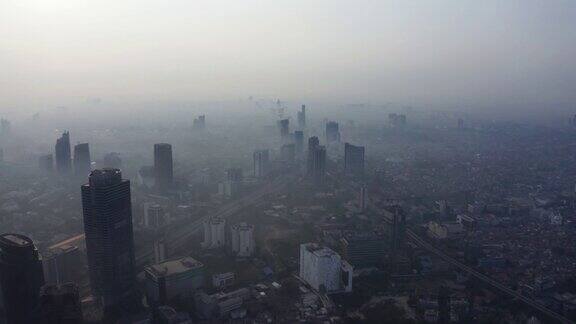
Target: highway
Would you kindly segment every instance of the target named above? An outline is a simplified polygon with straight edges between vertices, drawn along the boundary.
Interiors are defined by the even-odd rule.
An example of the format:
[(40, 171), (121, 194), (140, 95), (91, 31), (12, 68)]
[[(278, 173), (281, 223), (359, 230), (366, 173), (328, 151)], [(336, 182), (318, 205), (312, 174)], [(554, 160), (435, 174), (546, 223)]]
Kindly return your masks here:
[[(165, 237), (165, 241), (170, 250), (174, 251), (184, 246), (189, 239), (195, 234), (202, 229), (202, 225), (204, 221), (212, 217), (217, 217), (226, 218), (237, 213), (244, 208), (256, 204), (269, 195), (278, 193), (285, 188), (290, 181), (290, 176), (285, 175), (279, 177), (271, 182), (239, 199), (228, 203), (218, 210), (203, 217), (193, 222), (170, 230)], [(144, 250), (140, 249), (136, 254), (136, 262), (137, 266), (143, 266), (150, 261), (153, 255), (153, 251), (151, 247), (150, 249)]]
[(406, 230), (407, 237), (420, 247), (436, 255), (448, 263), (484, 282), (495, 288), (510, 297), (518, 299), (527, 305), (541, 312), (550, 318), (562, 323), (573, 323), (573, 322), (561, 315), (547, 308), (534, 300), (523, 295), (498, 282), (474, 269), (456, 260), (445, 253), (419, 237), (419, 236), (410, 230)]

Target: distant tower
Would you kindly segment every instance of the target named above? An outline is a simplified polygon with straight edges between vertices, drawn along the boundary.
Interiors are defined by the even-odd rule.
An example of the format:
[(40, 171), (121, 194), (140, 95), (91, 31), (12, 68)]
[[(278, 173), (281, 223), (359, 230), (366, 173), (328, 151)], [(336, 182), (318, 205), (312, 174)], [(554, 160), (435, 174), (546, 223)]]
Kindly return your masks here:
[(402, 247), (404, 243), (405, 234), (406, 226), (406, 221), (404, 212), (400, 206), (393, 206), (392, 232), (391, 239), (392, 240), (391, 245), (393, 254), (397, 254)]
[(193, 129), (197, 130), (201, 130), (205, 129), (205, 115), (201, 115), (194, 119), (193, 124)]
[(84, 177), (90, 174), (91, 168), (91, 161), (89, 147), (89, 143), (81, 143), (83, 144), (78, 144), (74, 146), (74, 165), (75, 175)]
[(253, 161), (254, 165), (253, 166), (254, 176), (257, 178), (261, 178), (266, 176), (269, 171), (269, 166), (270, 162), (269, 151), (267, 150), (258, 150), (253, 153)]
[(225, 244), (225, 220), (221, 218), (217, 217), (213, 217), (206, 220), (203, 225), (204, 229), (204, 240), (201, 247), (208, 249), (213, 249), (223, 247)]
[(82, 323), (82, 312), (78, 287), (72, 283), (67, 283), (62, 285), (47, 285), (43, 286), (40, 292), (40, 305), (42, 316), (41, 323), (50, 324), (78, 324)]
[(295, 144), (291, 143), (292, 144), (286, 144), (282, 145), (281, 150), (281, 159), (284, 161), (291, 163), (295, 161), (295, 152), (296, 154)]
[(82, 186), (82, 200), (86, 246), (91, 288), (93, 293), (99, 300), (105, 309), (123, 307), (132, 305), (135, 289), (135, 263), (131, 204), (130, 181), (122, 179), (121, 171), (117, 169), (103, 169), (90, 172), (89, 183)]
[(327, 143), (335, 142), (339, 142), (340, 140), (339, 124), (336, 122), (331, 121), (326, 124), (326, 139)]
[(250, 257), (254, 252), (255, 247), (254, 234), (254, 227), (246, 223), (234, 224), (230, 229), (231, 246), (232, 252), (236, 254), (239, 257)]
[(307, 175), (312, 176), (313, 170), (313, 163), (314, 153), (315, 149), (319, 146), (319, 141), (318, 137), (314, 136), (309, 138), (308, 143), (308, 149), (307, 156), (308, 154), (307, 161)]
[(159, 239), (154, 241), (153, 245), (154, 253), (154, 263), (157, 264), (165, 261), (166, 259), (166, 245), (164, 239)]
[(368, 201), (367, 187), (363, 185), (360, 189), (359, 200), (359, 208), (362, 212), (366, 210), (367, 209)]
[(312, 178), (315, 185), (321, 185), (325, 184), (326, 178), (326, 150), (325, 146), (319, 146), (313, 150), (313, 160), (312, 166), (313, 164)]
[(40, 171), (48, 173), (52, 173), (54, 170), (53, 154), (48, 154), (46, 155), (40, 156), (38, 162)]
[(155, 175), (156, 185), (160, 191), (164, 191), (168, 189), (172, 186), (173, 180), (173, 166), (172, 145), (165, 143), (154, 144), (154, 161)]
[(296, 153), (297, 155), (301, 156), (303, 152), (304, 148), (304, 135), (303, 131), (295, 131), (294, 134), (294, 141)]
[(358, 175), (363, 175), (365, 167), (365, 147), (361, 146), (356, 146), (345, 142), (345, 173), (349, 174)]
[(289, 119), (283, 119), (278, 121), (278, 125), (280, 132), (281, 137), (284, 141), (285, 140), (289, 137)]
[(39, 254), (32, 240), (25, 236), (17, 234), (2, 234), (0, 237), (0, 323), (39, 323), (38, 300), (40, 288), (44, 283), (44, 278), (42, 264)]
[(71, 165), (72, 161), (71, 158), (71, 154), (70, 137), (69, 132), (64, 132), (61, 137), (57, 139), (56, 146), (55, 145), (56, 165), (57, 171), (61, 174), (67, 174), (71, 172)]
[(300, 110), (297, 114), (298, 125), (300, 129), (304, 129), (306, 126), (306, 106), (304, 105), (301, 106), (301, 112)]

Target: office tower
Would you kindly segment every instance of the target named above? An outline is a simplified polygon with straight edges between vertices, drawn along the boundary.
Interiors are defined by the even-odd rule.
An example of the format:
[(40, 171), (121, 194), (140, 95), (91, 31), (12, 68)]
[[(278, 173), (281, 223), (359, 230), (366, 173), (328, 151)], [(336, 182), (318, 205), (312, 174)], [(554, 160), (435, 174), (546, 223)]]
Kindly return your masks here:
[(386, 256), (386, 249), (387, 245), (384, 237), (374, 233), (353, 233), (347, 235), (343, 238), (340, 241), (342, 252), (342, 257), (345, 259), (355, 267), (364, 267), (377, 266), (382, 264)]
[(458, 127), (459, 129), (463, 129), (464, 127), (464, 120), (461, 118), (459, 118), (458, 121)]
[(54, 168), (53, 156), (52, 154), (48, 154), (39, 157), (38, 162), (40, 171), (44, 172), (49, 173), (53, 172)]
[(298, 125), (300, 129), (304, 129), (306, 125), (306, 109), (305, 105), (302, 105), (301, 108), (301, 112), (300, 110), (297, 114)]
[(130, 181), (122, 178), (121, 170), (115, 169), (100, 169), (91, 172), (88, 183), (82, 186), (82, 199), (86, 248), (91, 288), (93, 293), (105, 309), (116, 309), (120, 307), (130, 307), (133, 301), (135, 280), (135, 264), (131, 202)]
[(40, 295), (41, 323), (48, 324), (81, 324), (83, 319), (78, 286), (72, 283), (67, 283), (60, 285), (48, 284), (43, 286), (40, 291)]
[(78, 278), (80, 270), (82, 266), (82, 256), (78, 247), (70, 245), (64, 245), (62, 246), (54, 247), (42, 254), (43, 258), (42, 262), (44, 271), (45, 281), (48, 284), (54, 284), (59, 285), (68, 282), (74, 282)]
[(348, 292), (352, 291), (352, 280), (353, 272), (352, 268), (347, 262), (342, 260), (338, 254), (329, 248), (313, 243), (305, 243), (300, 245), (300, 253), (299, 276), (317, 291), (330, 293), (343, 291)]
[(319, 146), (314, 149), (312, 156), (312, 172), (311, 176), (314, 183), (319, 186), (325, 184), (326, 178), (326, 148), (323, 146)]
[(365, 147), (361, 146), (356, 146), (345, 142), (345, 173), (349, 174), (358, 175), (363, 175), (365, 166)]
[(201, 115), (194, 119), (193, 124), (193, 129), (198, 130), (206, 129), (205, 128), (205, 115)]
[(165, 304), (176, 297), (192, 297), (193, 292), (202, 287), (204, 280), (204, 265), (200, 262), (190, 257), (184, 257), (179, 259), (166, 261), (149, 266), (145, 268), (145, 286), (147, 299), (154, 304), (161, 305)]
[(61, 174), (66, 174), (71, 172), (71, 165), (72, 161), (71, 158), (71, 154), (70, 137), (69, 132), (64, 132), (61, 137), (57, 139), (56, 146), (55, 145), (56, 165), (57, 171)]
[(103, 163), (105, 168), (111, 168), (120, 169), (122, 165), (122, 161), (120, 157), (120, 153), (112, 152), (106, 154), (103, 159)]
[(165, 143), (154, 144), (154, 157), (155, 179), (155, 184), (162, 192), (168, 189), (172, 186), (173, 180), (173, 166), (172, 145)]
[(281, 138), (284, 140), (288, 138), (289, 136), (289, 119), (283, 119), (279, 121), (278, 120), (278, 125), (280, 132)]
[(243, 175), (242, 174), (242, 169), (238, 168), (231, 168), (226, 170), (226, 176), (227, 174), (226, 180), (219, 185), (219, 193), (224, 196), (230, 198), (234, 198), (238, 196), (241, 191)]
[(405, 214), (400, 206), (392, 206), (392, 210), (393, 215), (392, 224), (391, 243), (392, 253), (394, 254), (398, 253), (403, 246), (405, 238), (406, 223)]
[(300, 156), (302, 155), (304, 148), (304, 135), (303, 131), (295, 131), (294, 134), (294, 141), (296, 153)]
[(17, 234), (2, 234), (0, 237), (0, 323), (39, 323), (39, 292), (41, 287), (44, 283), (44, 278), (42, 268), (42, 263), (38, 252), (32, 240), (25, 236)]
[(254, 234), (254, 226), (244, 223), (234, 224), (230, 229), (231, 247), (232, 252), (236, 254), (239, 257), (250, 257), (254, 252), (255, 247)]
[(331, 121), (326, 124), (326, 139), (327, 143), (337, 142), (341, 141), (340, 140), (339, 123)]
[(202, 244), (203, 248), (209, 249), (213, 249), (223, 247), (225, 244), (225, 220), (221, 218), (217, 217), (213, 217), (203, 222), (204, 234), (204, 240)]
[(167, 222), (163, 208), (160, 205), (151, 203), (144, 203), (144, 227), (155, 229), (157, 229), (165, 225)]
[(166, 260), (166, 245), (164, 239), (158, 239), (153, 242), (154, 257), (154, 262), (155, 264), (163, 262)]
[(362, 212), (366, 210), (367, 209), (368, 201), (367, 187), (365, 186), (361, 186), (359, 196), (359, 208)]
[(295, 148), (295, 144), (291, 143), (293, 144), (286, 144), (282, 145), (281, 150), (281, 158), (283, 161), (290, 162), (290, 163), (295, 161), (295, 154), (296, 150)]
[(75, 175), (84, 177), (90, 174), (91, 168), (91, 161), (89, 147), (89, 143), (81, 143), (83, 144), (78, 144), (74, 146), (74, 165)]
[(264, 177), (268, 174), (269, 170), (270, 164), (269, 150), (258, 150), (253, 153), (253, 162), (254, 176), (258, 178), (260, 178)]
[(4, 118), (1, 118), (0, 121), (0, 135), (7, 135), (10, 133), (10, 129), (11, 125), (10, 121)]
[(319, 145), (319, 141), (318, 137), (314, 136), (309, 138), (308, 142), (307, 163), (307, 175), (312, 176), (313, 172), (313, 161), (314, 153), (316, 149)]

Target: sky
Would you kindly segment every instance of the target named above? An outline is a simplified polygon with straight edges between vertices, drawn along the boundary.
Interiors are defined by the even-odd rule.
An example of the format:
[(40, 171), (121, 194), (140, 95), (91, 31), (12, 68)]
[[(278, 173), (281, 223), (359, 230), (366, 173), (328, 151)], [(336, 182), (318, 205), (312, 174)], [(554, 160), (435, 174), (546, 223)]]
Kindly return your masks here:
[(168, 0), (1, 0), (0, 5), (0, 109), (35, 107), (95, 98), (111, 100), (216, 100), (255, 97), (275, 97), (291, 100), (308, 100), (375, 103), (398, 102), (421, 105), (452, 106), (523, 104), (531, 105), (576, 104), (576, 1), (546, 0), (426, 0), (370, 1), (362, 0)]

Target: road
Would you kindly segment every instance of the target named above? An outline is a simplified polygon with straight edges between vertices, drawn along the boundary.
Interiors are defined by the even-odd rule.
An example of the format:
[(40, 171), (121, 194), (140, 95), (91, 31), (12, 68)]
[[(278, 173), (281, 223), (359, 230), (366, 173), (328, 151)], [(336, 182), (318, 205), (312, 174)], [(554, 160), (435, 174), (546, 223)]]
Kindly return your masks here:
[(495, 288), (510, 297), (516, 298), (531, 307), (541, 312), (550, 318), (562, 323), (574, 323), (563, 316), (547, 308), (534, 300), (523, 295), (498, 282), (474, 269), (456, 260), (432, 245), (421, 238), (411, 230), (407, 230), (406, 233), (408, 238), (412, 240), (415, 244), (436, 255), (448, 263), (484, 282)]
[[(239, 199), (231, 202), (227, 204), (218, 210), (205, 216), (200, 219), (188, 224), (170, 230), (166, 236), (165, 241), (172, 251), (180, 248), (184, 246), (192, 236), (202, 229), (202, 225), (204, 221), (212, 217), (217, 217), (226, 218), (237, 213), (244, 208), (256, 204), (269, 195), (278, 193), (286, 187), (290, 181), (290, 176), (285, 175), (279, 177), (271, 182)], [(136, 265), (142, 266), (149, 262), (153, 255), (152, 248), (145, 250), (140, 249), (136, 254)]]

